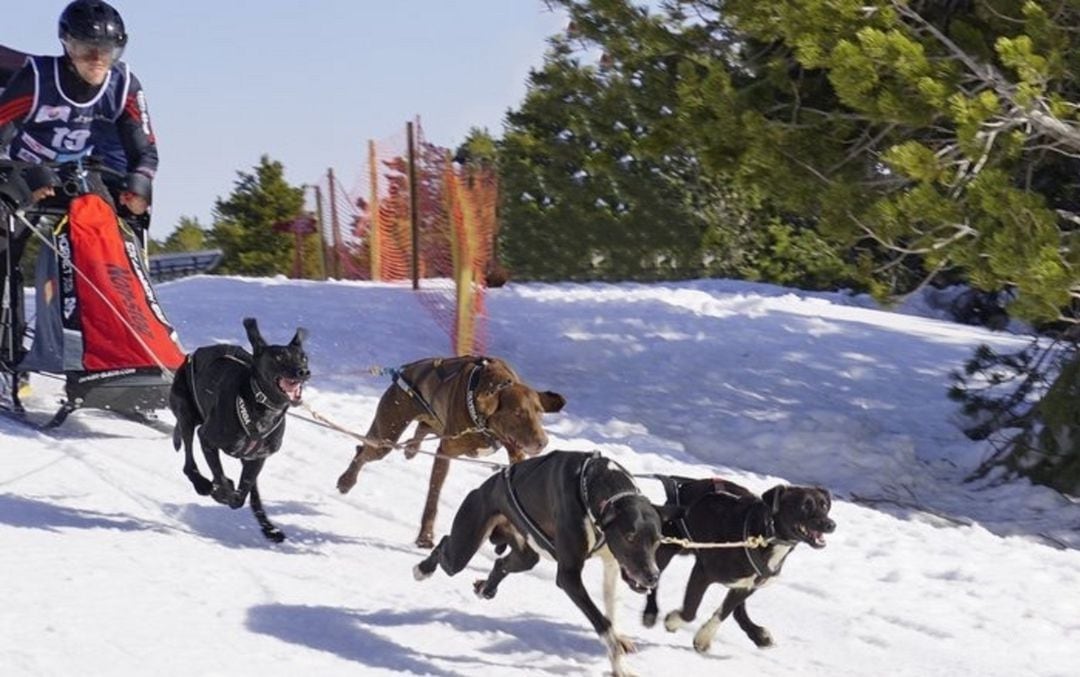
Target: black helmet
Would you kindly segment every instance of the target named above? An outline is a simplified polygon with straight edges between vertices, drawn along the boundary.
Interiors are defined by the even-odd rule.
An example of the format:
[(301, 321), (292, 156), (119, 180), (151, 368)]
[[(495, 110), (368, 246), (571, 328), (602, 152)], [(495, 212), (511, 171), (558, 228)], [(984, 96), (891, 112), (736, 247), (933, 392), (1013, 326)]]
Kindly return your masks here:
[(127, 35), (122, 18), (117, 10), (103, 0), (74, 0), (63, 11), (60, 17), (58, 33), (61, 41), (75, 41), (118, 48), (123, 48), (127, 41)]

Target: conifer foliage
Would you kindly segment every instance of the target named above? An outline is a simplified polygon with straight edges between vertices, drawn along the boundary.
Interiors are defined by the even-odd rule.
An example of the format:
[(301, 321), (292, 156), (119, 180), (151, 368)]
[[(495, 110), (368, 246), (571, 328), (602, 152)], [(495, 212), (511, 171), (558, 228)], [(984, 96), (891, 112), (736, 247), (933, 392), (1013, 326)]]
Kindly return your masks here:
[(233, 191), (226, 199), (217, 199), (213, 212), (214, 222), (209, 234), (210, 242), (223, 250), (223, 259), (217, 273), (260, 276), (290, 273), (295, 250), (294, 235), (274, 230), (275, 224), (296, 217), (303, 207), (303, 189), (289, 185), (284, 178), (284, 166), (264, 155), (252, 173), (240, 172)]
[[(655, 165), (645, 174), (663, 197), (683, 195), (701, 241), (743, 267), (742, 277), (795, 276), (806, 269), (806, 252), (826, 252), (810, 280), (838, 281), (848, 274), (883, 298), (911, 292), (928, 283), (963, 281), (987, 293), (1006, 292), (1009, 314), (1060, 330), (1076, 322), (1080, 303), (1080, 59), (1080, 2), (1053, 0), (663, 0), (647, 10), (630, 0), (550, 0), (568, 11), (581, 53), (600, 53), (597, 78), (563, 52), (534, 82), (529, 97), (547, 96), (552, 116), (529, 118), (529, 100), (511, 124), (536, 129), (549, 121), (548, 138), (575, 139), (572, 115), (598, 121), (600, 98), (575, 99), (573, 88), (625, 82), (630, 93), (613, 115), (636, 123), (632, 157), (648, 157)], [(997, 460), (1056, 487), (1079, 483), (1060, 459), (1080, 457), (1080, 401), (1071, 384), (1080, 370), (1076, 351), (1045, 353), (1041, 345), (1015, 358), (1023, 397), (994, 405), (973, 381), (959, 380), (957, 396), (970, 395), (972, 407), (1020, 407), (1029, 434), (1007, 437)], [(530, 207), (536, 217), (562, 208), (556, 180), (544, 177)], [(582, 169), (559, 154), (542, 154), (535, 134), (522, 145), (553, 172)], [(1016, 421), (1014, 414), (989, 417), (1003, 433)], [(788, 251), (795, 265), (766, 264), (779, 251)], [(992, 358), (976, 355), (974, 373), (994, 367)], [(538, 227), (530, 247), (552, 247)], [(584, 216), (568, 212), (559, 216), (579, 228)], [(585, 250), (595, 251), (590, 230), (584, 229)], [(662, 218), (677, 220), (679, 212), (669, 208)], [(591, 136), (577, 147), (597, 148)], [(650, 205), (680, 205), (675, 198)]]

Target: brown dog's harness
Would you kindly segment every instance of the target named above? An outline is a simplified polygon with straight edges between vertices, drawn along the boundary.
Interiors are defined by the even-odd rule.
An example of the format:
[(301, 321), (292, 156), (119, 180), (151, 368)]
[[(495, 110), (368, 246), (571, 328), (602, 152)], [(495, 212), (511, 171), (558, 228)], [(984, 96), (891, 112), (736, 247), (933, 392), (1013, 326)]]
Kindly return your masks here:
[[(473, 362), (466, 386), (465, 398), (466, 408), (472, 423), (472, 427), (458, 434), (476, 433), (484, 435), (492, 449), (496, 450), (502, 446), (500, 441), (495, 437), (487, 427), (485, 418), (478, 410), (476, 404), (476, 392), (482, 370), (489, 362), (486, 358), (481, 358)], [(430, 417), (436, 421), (440, 429), (445, 429), (445, 425), (432, 406), (412, 383), (403, 375), (403, 368), (389, 370), (393, 383), (403, 390), (408, 396), (416, 401)], [(437, 362), (435, 366), (437, 372), (441, 367)]]

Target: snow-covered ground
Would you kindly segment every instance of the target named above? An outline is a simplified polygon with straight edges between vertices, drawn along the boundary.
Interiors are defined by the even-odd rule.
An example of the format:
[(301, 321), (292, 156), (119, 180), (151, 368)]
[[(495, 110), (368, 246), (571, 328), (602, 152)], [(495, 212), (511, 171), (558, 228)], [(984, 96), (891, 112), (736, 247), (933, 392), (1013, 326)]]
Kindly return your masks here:
[[(725, 281), (651, 285), (514, 284), (489, 292), (489, 353), (508, 359), (529, 383), (567, 396), (565, 411), (547, 418), (553, 449), (600, 450), (636, 473), (721, 475), (761, 492), (778, 482), (822, 485), (833, 491), (837, 529), (824, 550), (795, 549), (778, 580), (748, 601), (750, 616), (770, 629), (778, 646), (757, 650), (729, 618), (706, 656), (690, 646), (694, 625), (675, 633), (640, 626), (643, 598), (621, 589), (618, 624), (639, 646), (626, 665), (639, 675), (1076, 675), (1080, 647), (1080, 506), (1047, 489), (1017, 481), (993, 488), (963, 480), (988, 451), (960, 434), (946, 392), (950, 375), (982, 341), (998, 348), (1021, 346), (1026, 338), (880, 309), (863, 299)], [(91, 412), (79, 412), (52, 438), (0, 419), (0, 675), (381, 675), (600, 675), (610, 669), (603, 649), (583, 616), (555, 586), (552, 561), (509, 578), (490, 602), (473, 596), (471, 581), (486, 574), (495, 555), (483, 548), (465, 573), (415, 582), (410, 569), (425, 553), (413, 546), (432, 458), (405, 460), (399, 452), (363, 469), (354, 492), (341, 497), (333, 485), (354, 451), (352, 440), (340, 433), (290, 418), (284, 449), (270, 460), (259, 481), (268, 513), (289, 535), (281, 546), (263, 540), (248, 509), (233, 511), (193, 493), (167, 435)], [(314, 378), (304, 398), (315, 411), (363, 434), (387, 379), (368, 370), (448, 352), (448, 341), (407, 287), (366, 283), (323, 283), (202, 277), (164, 284), (158, 290), (186, 348), (219, 341), (245, 343), (241, 318), (255, 315), (270, 342), (287, 342), (297, 325), (307, 326)], [(444, 533), (461, 498), (491, 472), (480, 465), (456, 463), (443, 491), (437, 532)], [(661, 579), (661, 614), (679, 605), (691, 558), (678, 558)], [(44, 409), (58, 384), (35, 376), (35, 402)], [(586, 567), (586, 583), (600, 603), (601, 565)], [(706, 595), (702, 615), (717, 607), (724, 592), (716, 586)], [(642, 478), (641, 489), (660, 500), (659, 484)], [(236, 478), (239, 464), (226, 458), (226, 470)]]

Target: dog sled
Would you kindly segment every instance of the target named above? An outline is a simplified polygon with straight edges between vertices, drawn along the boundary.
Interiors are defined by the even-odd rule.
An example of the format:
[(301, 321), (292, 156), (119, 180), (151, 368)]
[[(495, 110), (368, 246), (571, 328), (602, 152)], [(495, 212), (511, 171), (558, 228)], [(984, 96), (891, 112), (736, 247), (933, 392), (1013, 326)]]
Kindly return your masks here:
[[(59, 427), (74, 410), (97, 408), (153, 427), (156, 410), (166, 408), (174, 372), (185, 356), (151, 286), (144, 246), (138, 233), (127, 225), (101, 195), (91, 190), (88, 178), (93, 172), (110, 172), (107, 167), (87, 166), (80, 162), (53, 166), (61, 185), (55, 188), (56, 196), (25, 210), (8, 214), (2, 226), (10, 244), (18, 231), (29, 229), (31, 238), (40, 244), (35, 267), (32, 323), (21, 318), (18, 300), (22, 290), (12, 246), (6, 247), (0, 263), (6, 276), (0, 306), (0, 379), (0, 392), (7, 392), (6, 402), (0, 402), (0, 412), (20, 422), (42, 430)], [(43, 421), (24, 405), (20, 387), (26, 373), (63, 379), (63, 396), (55, 413)], [(0, 172), (20, 171), (24, 164), (0, 160)]]

